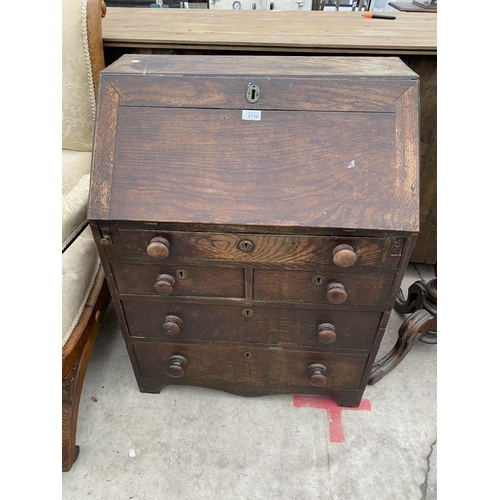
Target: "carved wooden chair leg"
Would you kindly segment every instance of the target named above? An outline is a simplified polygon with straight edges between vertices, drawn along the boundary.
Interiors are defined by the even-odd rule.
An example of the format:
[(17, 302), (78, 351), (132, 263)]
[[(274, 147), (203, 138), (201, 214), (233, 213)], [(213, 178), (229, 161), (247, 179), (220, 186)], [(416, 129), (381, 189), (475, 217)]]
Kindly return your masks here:
[(418, 340), (427, 333), (434, 322), (435, 317), (424, 309), (419, 309), (406, 319), (401, 326), (398, 332), (398, 339), (392, 350), (382, 359), (377, 363), (373, 365), (368, 384), (373, 385), (398, 365), (406, 356)]
[(76, 444), (76, 432), (80, 398), (86, 371), (89, 361), (92, 349), (99, 327), (99, 323), (96, 323), (83, 350), (81, 355), (73, 367), (62, 381), (62, 472), (68, 472), (78, 457), (79, 448)]

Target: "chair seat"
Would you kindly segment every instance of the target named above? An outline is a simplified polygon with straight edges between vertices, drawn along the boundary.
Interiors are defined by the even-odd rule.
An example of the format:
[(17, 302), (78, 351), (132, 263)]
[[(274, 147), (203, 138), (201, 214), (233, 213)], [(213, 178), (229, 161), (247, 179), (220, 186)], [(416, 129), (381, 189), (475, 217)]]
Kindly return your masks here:
[(85, 174), (62, 200), (62, 246), (63, 250), (81, 230), (86, 223), (89, 190), (90, 174)]
[(62, 257), (62, 347), (67, 342), (80, 317), (95, 280), (100, 263), (97, 251), (90, 228), (91, 227), (87, 227), (65, 252)]
[(89, 174), (91, 170), (91, 160), (92, 152), (63, 149), (62, 152), (62, 197), (66, 196), (78, 183), (84, 175)]

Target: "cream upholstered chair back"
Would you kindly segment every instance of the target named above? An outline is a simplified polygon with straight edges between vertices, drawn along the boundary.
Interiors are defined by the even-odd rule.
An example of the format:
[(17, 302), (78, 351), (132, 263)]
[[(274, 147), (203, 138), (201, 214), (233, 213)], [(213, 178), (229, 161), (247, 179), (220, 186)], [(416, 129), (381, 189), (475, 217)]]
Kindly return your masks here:
[(62, 0), (62, 217), (62, 384), (62, 471), (69, 471), (78, 455), (79, 449), (76, 445), (76, 429), (80, 396), (87, 366), (102, 315), (105, 311), (110, 299), (109, 292), (92, 233), (87, 220), (88, 195), (90, 178), (95, 107), (95, 94), (100, 71), (105, 67), (101, 24), (107, 8), (102, 0)]
[(62, 53), (62, 148), (71, 150), (84, 151), (91, 151), (92, 146), (93, 124), (95, 109), (95, 98), (88, 40), (87, 35), (87, 0), (63, 0)]
[(62, 324), (63, 346), (69, 339), (80, 318), (99, 266), (99, 260), (91, 232), (87, 225), (87, 213), (89, 182), (90, 178), (95, 104), (95, 91), (100, 71), (104, 68), (101, 21), (106, 8), (101, 0), (63, 0), (62, 6), (62, 202), (63, 300), (62, 309), (63, 313)]

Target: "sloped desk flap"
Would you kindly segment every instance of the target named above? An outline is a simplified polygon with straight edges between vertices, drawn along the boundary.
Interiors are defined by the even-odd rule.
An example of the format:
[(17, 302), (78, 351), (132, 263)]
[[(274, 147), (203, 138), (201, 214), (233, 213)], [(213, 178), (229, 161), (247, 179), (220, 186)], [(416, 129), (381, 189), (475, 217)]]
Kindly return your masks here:
[[(419, 190), (418, 77), (397, 58), (202, 56), (124, 56), (101, 73), (96, 122), (88, 219), (162, 222), (334, 227), (342, 229), (361, 229), (417, 231)], [(255, 96), (251, 89), (257, 89), (258, 100), (249, 103)]]

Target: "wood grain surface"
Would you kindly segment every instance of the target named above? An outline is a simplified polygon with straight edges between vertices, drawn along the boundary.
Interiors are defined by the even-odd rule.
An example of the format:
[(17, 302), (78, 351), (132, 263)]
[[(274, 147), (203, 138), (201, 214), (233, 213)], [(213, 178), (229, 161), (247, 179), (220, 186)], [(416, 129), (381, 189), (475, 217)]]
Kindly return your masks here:
[[(122, 303), (127, 321), (129, 334), (134, 337), (142, 337), (173, 342), (197, 341), (258, 343), (279, 346), (305, 346), (323, 349), (355, 349), (370, 350), (382, 314), (378, 312), (358, 312), (354, 314), (348, 311), (341, 311), (270, 307), (251, 307), (251, 317), (244, 314), (248, 308), (224, 305), (188, 304), (137, 301), (132, 299), (124, 299)], [(335, 326), (337, 335), (335, 341), (330, 344), (323, 344), (318, 340), (317, 327), (323, 323), (330, 323)], [(164, 331), (162, 326), (167, 315), (177, 315), (182, 321), (179, 334), (169, 337)]]
[(359, 12), (292, 11), (260, 11), (157, 9), (109, 8), (103, 23), (103, 40), (105, 46), (174, 48), (201, 47), (205, 50), (209, 48), (229, 48), (249, 51), (258, 47), (262, 50), (310, 50), (314, 52), (344, 53), (353, 52), (402, 54), (406, 53), (435, 54), (437, 49), (437, 16), (432, 13), (394, 13), (396, 19), (392, 21), (363, 18)]
[[(291, 264), (296, 263), (330, 265), (332, 261), (332, 251), (336, 246), (347, 243), (353, 245), (357, 258), (352, 268), (391, 266), (392, 262), (385, 262), (382, 254), (386, 241), (382, 238), (329, 237), (288, 235), (264, 235), (244, 233), (239, 234), (225, 233), (140, 231), (122, 229), (119, 234), (124, 257), (128, 259), (139, 259), (144, 262), (154, 262), (146, 251), (149, 242), (160, 234), (171, 243), (168, 258), (161, 261), (165, 263), (188, 261), (193, 260), (250, 263), (268, 263)], [(254, 247), (250, 252), (243, 252), (238, 246), (240, 242), (249, 239)]]
[(232, 55), (209, 55), (169, 54), (168, 58), (157, 57), (158, 54), (125, 54), (121, 57), (106, 67), (102, 74), (108, 78), (112, 75), (135, 75), (187, 76), (187, 75), (228, 77), (241, 75), (250, 76), (260, 75), (302, 78), (324, 77), (356, 77), (374, 79), (416, 79), (418, 75), (402, 62), (398, 56), (378, 58), (358, 56), (354, 62), (351, 56), (322, 57), (316, 56), (301, 56), (287, 57), (268, 55), (240, 55), (236, 58)]
[[(358, 390), (360, 378), (366, 363), (366, 354), (346, 354), (327, 352), (311, 352), (300, 350), (271, 349), (249, 345), (236, 346), (213, 344), (198, 345), (188, 344), (175, 344), (156, 342), (134, 341), (133, 346), (137, 356), (141, 374), (145, 376), (163, 376), (166, 383), (181, 381), (190, 385), (198, 385), (211, 388), (213, 382), (236, 382), (242, 385), (251, 384), (257, 389), (268, 386), (295, 387), (296, 392), (300, 393), (300, 387), (310, 387), (307, 369), (310, 364), (323, 363), (327, 368), (327, 387)], [(171, 355), (183, 355), (188, 361), (184, 377), (177, 379), (168, 378), (166, 370)], [(244, 353), (250, 353), (251, 357), (247, 358)]]
[[(172, 296), (232, 297), (244, 297), (244, 278), (243, 269), (236, 268), (193, 266), (182, 266), (188, 275), (186, 279), (176, 279)], [(178, 266), (159, 264), (149, 265), (116, 265), (112, 266), (119, 294), (130, 294), (159, 296), (153, 289), (158, 275), (165, 274), (174, 276)]]
[[(386, 291), (394, 279), (393, 275), (375, 274), (367, 274), (363, 275), (344, 273), (339, 273), (332, 269), (324, 269), (318, 268), (315, 272), (298, 271), (264, 270), (254, 269), (254, 278), (253, 299), (257, 301), (311, 303), (321, 304), (322, 307), (338, 307), (329, 303), (326, 298), (326, 289), (328, 284), (336, 281), (345, 287), (347, 294), (347, 300), (341, 305), (345, 307), (360, 306), (370, 306), (383, 308), (386, 298)], [(312, 282), (315, 275), (325, 276), (325, 282), (319, 286)]]

